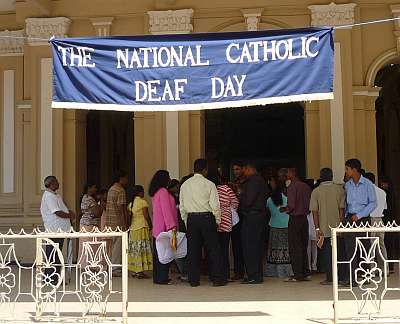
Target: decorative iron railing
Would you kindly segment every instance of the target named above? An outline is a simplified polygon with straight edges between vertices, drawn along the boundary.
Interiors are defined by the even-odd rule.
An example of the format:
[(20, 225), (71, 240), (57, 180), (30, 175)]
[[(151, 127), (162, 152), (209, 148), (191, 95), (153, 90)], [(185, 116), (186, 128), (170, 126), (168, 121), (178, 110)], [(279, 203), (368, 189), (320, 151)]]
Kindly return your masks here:
[[(383, 307), (389, 292), (400, 292), (399, 270), (400, 266), (400, 259), (388, 259), (381, 249), (382, 238), (378, 233), (398, 233), (400, 238), (400, 228), (395, 222), (385, 225), (381, 222), (372, 225), (366, 224), (361, 225), (349, 224), (331, 229), (333, 281), (333, 291), (334, 323), (400, 323), (400, 311), (391, 307)], [(348, 313), (349, 307), (341, 308), (346, 296), (357, 303), (352, 314)], [(344, 256), (340, 255), (339, 244), (349, 245), (354, 246), (354, 251), (347, 251)], [(390, 277), (389, 268), (391, 264), (398, 270)], [(343, 276), (348, 279), (339, 283), (339, 275)]]
[[(128, 274), (127, 261), (128, 238), (127, 233), (118, 229), (114, 231), (110, 229), (77, 232), (73, 231), (52, 233), (35, 229), (28, 234), (23, 229), (15, 234), (11, 229), (6, 233), (0, 233), (0, 321), (12, 321), (17, 320), (18, 315), (15, 311), (15, 307), (18, 302), (27, 301), (35, 303), (35, 311), (31, 316), (35, 321), (69, 319), (73, 321), (93, 319), (91, 320), (107, 320), (108, 304), (112, 299), (121, 304), (121, 315), (112, 319), (127, 323), (128, 317)], [(22, 249), (30, 243), (35, 245), (33, 262), (27, 265), (20, 262), (16, 242), (23, 239)], [(113, 264), (110, 258), (110, 248), (113, 240), (121, 239), (122, 264)], [(72, 240), (81, 241), (80, 252), (75, 262), (72, 250)], [(59, 242), (64, 242), (67, 252), (65, 258)], [(74, 307), (67, 307), (68, 311), (64, 311), (62, 307), (69, 303)]]

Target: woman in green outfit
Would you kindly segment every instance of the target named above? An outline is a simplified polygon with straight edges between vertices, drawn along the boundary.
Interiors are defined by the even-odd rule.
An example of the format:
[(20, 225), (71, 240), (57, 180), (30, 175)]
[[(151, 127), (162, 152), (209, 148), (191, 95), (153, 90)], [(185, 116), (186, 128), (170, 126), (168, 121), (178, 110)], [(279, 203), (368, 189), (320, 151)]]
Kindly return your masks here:
[(128, 210), (131, 217), (130, 236), (128, 262), (128, 268), (132, 277), (135, 277), (139, 279), (148, 278), (144, 273), (144, 271), (151, 271), (153, 267), (152, 255), (151, 238), (150, 234), (152, 225), (151, 219), (149, 213), (149, 206), (144, 197), (144, 187), (137, 185), (133, 189), (133, 195), (131, 203), (128, 206)]

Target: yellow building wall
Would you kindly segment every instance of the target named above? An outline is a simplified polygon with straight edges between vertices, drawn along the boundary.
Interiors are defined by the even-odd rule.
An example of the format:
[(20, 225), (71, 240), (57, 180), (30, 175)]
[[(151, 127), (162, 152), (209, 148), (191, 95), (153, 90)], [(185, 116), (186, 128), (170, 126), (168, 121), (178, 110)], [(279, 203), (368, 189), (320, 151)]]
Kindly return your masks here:
[[(68, 32), (68, 36), (93, 36), (97, 34), (90, 19), (96, 17), (113, 17), (110, 35), (136, 35), (149, 33), (148, 10), (172, 10), (194, 8), (193, 26), (195, 32), (246, 31), (246, 25), (241, 9), (250, 8), (263, 8), (259, 28), (290, 28), (310, 26), (311, 20), (309, 5), (329, 4), (331, 1), (273, 1), (249, 0), (222, 1), (206, 0), (200, 1), (97, 0), (89, 1), (67, 0), (49, 1), (48, 9), (36, 7), (33, 1), (16, 1), (16, 11), (11, 13), (0, 13), (0, 31), (24, 29), (26, 17), (67, 17), (72, 21)], [(16, 70), (15, 89), (15, 104), (26, 103), (24, 107), (15, 109), (15, 192), (11, 194), (0, 193), (0, 230), (10, 227), (31, 227), (41, 223), (39, 209), (42, 190), (40, 174), (40, 129), (45, 126), (40, 124), (41, 107), (40, 70), (41, 59), (52, 57), (48, 45), (31, 46), (27, 44), (24, 48), (23, 56), (0, 56), (0, 84), (4, 70), (11, 69)], [(393, 34), (393, 23), (336, 31), (335, 41), (341, 43), (342, 83), (343, 95), (345, 158), (359, 157), (368, 170), (376, 171), (376, 151), (374, 97), (371, 93), (373, 84), (367, 84), (366, 79), (373, 63), (380, 55), (392, 49), (396, 55), (396, 40)], [(86, 169), (85, 131), (86, 127), (85, 112), (62, 110), (53, 110), (53, 173), (60, 179), (62, 193), (68, 205), (77, 209), (82, 186), (85, 181)], [(135, 158), (136, 182), (147, 186), (156, 169), (166, 168), (165, 113), (135, 113)], [(306, 157), (307, 175), (312, 178), (317, 178), (321, 167), (332, 166), (331, 135), (330, 102), (305, 103)], [(205, 134), (204, 115), (201, 111), (179, 112), (179, 163), (181, 176), (191, 172), (193, 160), (205, 154)], [(355, 21), (371, 20), (391, 16), (390, 1), (371, 2), (367, 1), (354, 1), (357, 5), (355, 12)], [(2, 100), (0, 100), (0, 117), (2, 114)], [(390, 62), (382, 61), (381, 67)], [(3, 128), (0, 121), (0, 135)]]

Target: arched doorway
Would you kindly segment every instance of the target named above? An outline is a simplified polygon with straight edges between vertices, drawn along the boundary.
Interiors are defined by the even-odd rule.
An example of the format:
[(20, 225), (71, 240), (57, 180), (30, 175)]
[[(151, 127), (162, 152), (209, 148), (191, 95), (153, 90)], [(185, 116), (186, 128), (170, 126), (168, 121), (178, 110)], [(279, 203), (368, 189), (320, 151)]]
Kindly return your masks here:
[(135, 166), (134, 161), (134, 128), (133, 113), (129, 112), (101, 111), (90, 111), (87, 115), (87, 126), (86, 130), (87, 146), (87, 181), (98, 184), (102, 188), (107, 188), (111, 185), (113, 174), (118, 170), (123, 170), (127, 172), (129, 177), (130, 183), (133, 183)]
[[(390, 64), (380, 69), (375, 78), (375, 86), (381, 87), (380, 95), (376, 101), (376, 114), (378, 161), (378, 171), (380, 178), (388, 178), (393, 186), (395, 197), (400, 197), (400, 170), (399, 166), (400, 160), (400, 64)], [(399, 222), (399, 208), (398, 203), (394, 205), (393, 216)]]
[(289, 104), (279, 104), (275, 105), (205, 111), (206, 155), (209, 159), (216, 161), (227, 173), (234, 160), (251, 160), (257, 163), (260, 170), (266, 172), (271, 169), (276, 169), (281, 167), (296, 166), (303, 177), (305, 173), (305, 141), (304, 118), (304, 110), (300, 103), (293, 103)]

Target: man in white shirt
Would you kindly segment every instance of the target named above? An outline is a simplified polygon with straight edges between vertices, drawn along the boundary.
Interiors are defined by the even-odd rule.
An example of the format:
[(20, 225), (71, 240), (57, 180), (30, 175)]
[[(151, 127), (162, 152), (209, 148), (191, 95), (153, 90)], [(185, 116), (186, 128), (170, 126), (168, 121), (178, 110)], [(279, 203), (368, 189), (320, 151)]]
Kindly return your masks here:
[[(377, 206), (375, 210), (370, 214), (371, 220), (371, 224), (377, 226), (382, 223), (381, 227), (383, 224), (382, 219), (383, 215), (383, 211), (387, 209), (386, 192), (382, 189), (375, 185), (376, 179), (374, 173), (369, 172), (364, 176), (368, 179), (374, 184), (377, 200)], [(387, 253), (384, 241), (385, 232), (375, 232), (370, 234), (374, 237), (379, 237), (379, 247), (383, 258), (387, 260)], [(378, 257), (378, 262), (383, 270), (383, 260), (379, 255), (378, 250), (376, 254)]]
[(214, 286), (223, 286), (227, 282), (223, 279), (222, 272), (222, 261), (217, 232), (217, 225), (221, 220), (221, 211), (216, 186), (206, 178), (208, 171), (207, 161), (204, 159), (197, 159), (194, 164), (194, 176), (184, 182), (180, 190), (180, 208), (181, 216), (185, 223), (187, 228), (188, 250), (188, 275), (191, 286), (195, 287), (200, 285), (200, 265), (203, 243), (205, 245), (210, 262), (211, 270), (210, 268), (211, 277)]
[[(55, 176), (49, 176), (44, 179), (44, 185), (46, 189), (43, 194), (40, 209), (45, 229), (48, 232), (69, 232), (71, 229), (71, 220), (75, 219), (75, 214), (67, 208), (62, 198), (57, 192), (59, 188), (59, 182)], [(60, 277), (59, 275), (60, 271), (60, 262), (57, 251), (53, 247), (52, 245), (46, 245), (46, 256), (49, 262), (53, 264), (45, 269), (45, 273), (51, 280), (52, 284), (56, 286), (58, 284)], [(62, 251), (64, 242), (64, 238), (53, 238), (52, 241), (57, 245), (58, 243), (59, 250)]]

